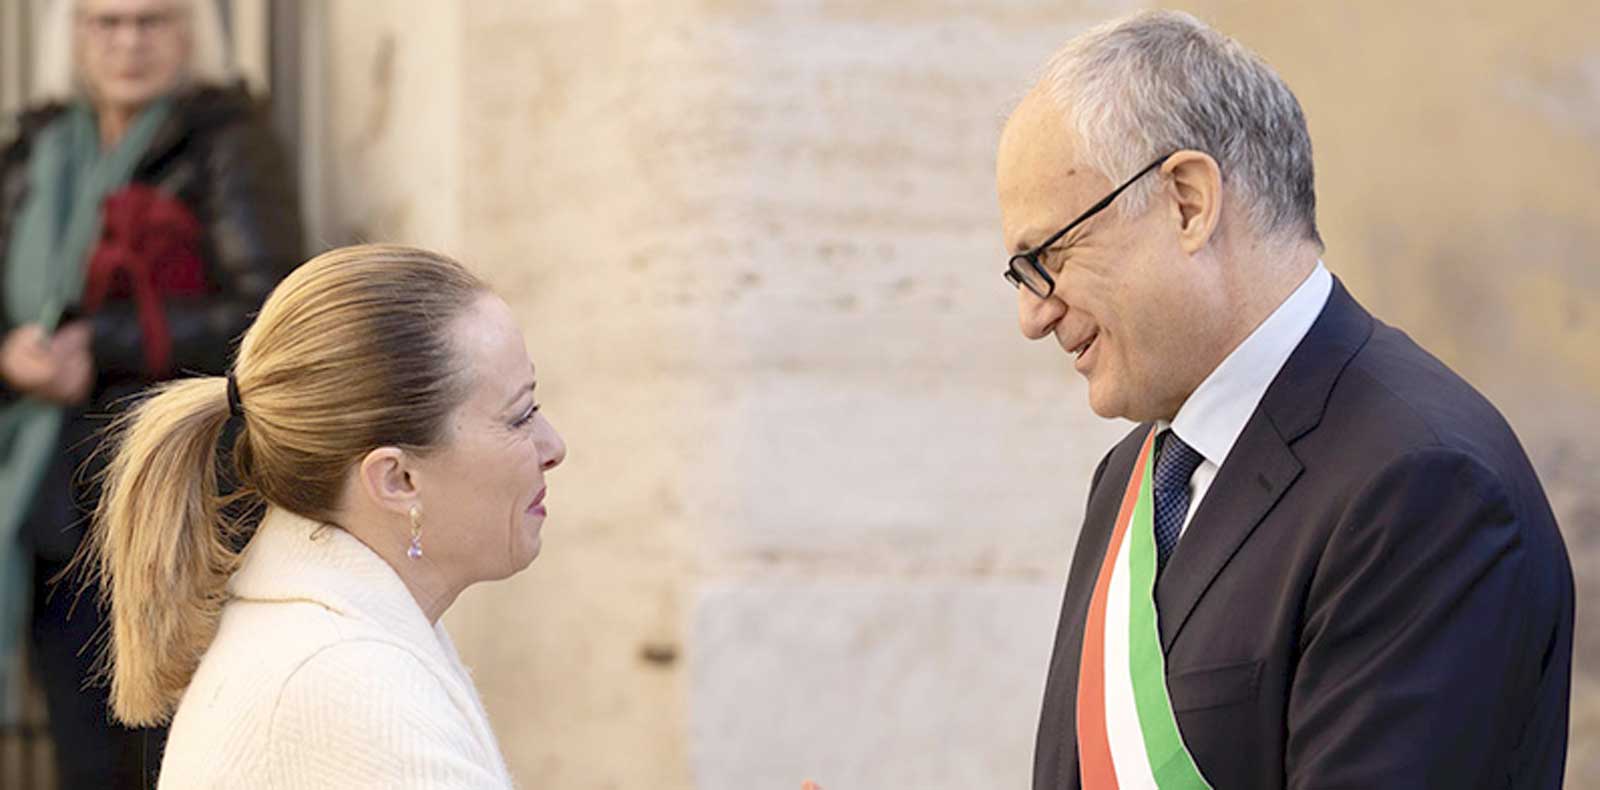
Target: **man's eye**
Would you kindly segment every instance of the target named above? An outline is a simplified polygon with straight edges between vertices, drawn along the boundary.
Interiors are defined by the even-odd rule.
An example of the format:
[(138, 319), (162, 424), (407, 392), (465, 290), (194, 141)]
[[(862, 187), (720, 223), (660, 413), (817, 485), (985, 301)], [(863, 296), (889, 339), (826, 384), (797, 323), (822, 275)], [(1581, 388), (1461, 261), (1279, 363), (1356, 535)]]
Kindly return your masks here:
[(1041, 252), (1040, 257), (1041, 263), (1047, 271), (1053, 275), (1060, 272), (1068, 255), (1069, 247), (1059, 246), (1050, 248)]

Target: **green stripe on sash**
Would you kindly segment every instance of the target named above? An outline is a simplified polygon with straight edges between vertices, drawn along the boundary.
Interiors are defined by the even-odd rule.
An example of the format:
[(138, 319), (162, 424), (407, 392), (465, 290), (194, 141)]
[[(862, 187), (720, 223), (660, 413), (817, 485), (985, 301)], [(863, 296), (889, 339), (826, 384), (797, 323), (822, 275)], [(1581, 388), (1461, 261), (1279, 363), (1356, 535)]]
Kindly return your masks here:
[(1154, 595), (1156, 556), (1154, 540), (1152, 475), (1155, 464), (1155, 449), (1153, 441), (1143, 469), (1139, 492), (1128, 533), (1129, 545), (1129, 657), (1136, 707), (1151, 770), (1161, 790), (1211, 789), (1183, 742), (1169, 698)]

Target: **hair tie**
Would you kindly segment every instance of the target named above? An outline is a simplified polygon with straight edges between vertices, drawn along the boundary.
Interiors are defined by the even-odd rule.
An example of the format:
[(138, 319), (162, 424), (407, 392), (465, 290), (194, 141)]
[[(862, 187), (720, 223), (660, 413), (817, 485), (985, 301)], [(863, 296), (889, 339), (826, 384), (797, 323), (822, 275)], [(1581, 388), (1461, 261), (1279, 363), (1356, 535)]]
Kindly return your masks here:
[(226, 376), (227, 388), (227, 397), (228, 405), (231, 415), (235, 417), (243, 417), (244, 411), (238, 387), (237, 381), (233, 373), (229, 372)]

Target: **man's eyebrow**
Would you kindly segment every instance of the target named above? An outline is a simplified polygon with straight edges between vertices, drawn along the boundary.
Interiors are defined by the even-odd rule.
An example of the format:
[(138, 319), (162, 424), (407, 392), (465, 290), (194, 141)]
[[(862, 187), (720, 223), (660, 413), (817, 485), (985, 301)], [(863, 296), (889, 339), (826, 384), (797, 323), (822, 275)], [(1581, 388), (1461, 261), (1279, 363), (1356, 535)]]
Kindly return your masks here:
[(1038, 241), (1047, 238), (1049, 234), (1060, 228), (1058, 226), (1052, 230), (1042, 231), (1036, 228), (1031, 228), (1018, 236), (1011, 246), (1009, 252), (1014, 255), (1019, 254), (1035, 249)]
[[(1076, 244), (1088, 232), (1086, 226), (1091, 223), (1085, 221), (1076, 226), (1072, 230), (1058, 238), (1046, 249), (1062, 249)], [(1058, 226), (1046, 233), (1036, 233), (1032, 231), (1021, 236), (1021, 240), (1036, 239), (1043, 240), (1060, 231), (1062, 227)], [(1016, 246), (1010, 252), (1015, 255), (1037, 249), (1038, 245), (1036, 242), (1030, 242), (1025, 246)]]

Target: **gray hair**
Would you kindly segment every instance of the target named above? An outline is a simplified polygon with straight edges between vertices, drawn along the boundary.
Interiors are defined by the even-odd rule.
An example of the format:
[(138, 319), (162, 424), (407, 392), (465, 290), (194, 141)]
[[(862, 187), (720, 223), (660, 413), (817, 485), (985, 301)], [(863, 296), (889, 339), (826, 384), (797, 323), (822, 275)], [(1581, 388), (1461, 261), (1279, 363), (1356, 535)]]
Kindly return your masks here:
[[(1224, 179), (1253, 228), (1262, 235), (1296, 237), (1322, 244), (1315, 222), (1315, 197), (1311, 143), (1301, 107), (1287, 85), (1260, 57), (1187, 13), (1149, 10), (1093, 28), (1070, 41), (1049, 62), (1040, 85), (1069, 118), (1077, 134), (1084, 163), (1114, 182), (1129, 177), (1157, 157), (1184, 149), (1204, 151), (1218, 161)], [(1131, 214), (1142, 210), (1158, 183), (1149, 178), (1133, 186), (1121, 197), (1120, 210)]]
[[(70, 101), (83, 95), (73, 51), (73, 26), (79, 0), (55, 0), (43, 15), (39, 29), (39, 49), (34, 100), (39, 101)], [(224, 85), (234, 78), (227, 46), (228, 41), (214, 0), (177, 0), (177, 5), (187, 9), (192, 48), (182, 80), (189, 84)]]

